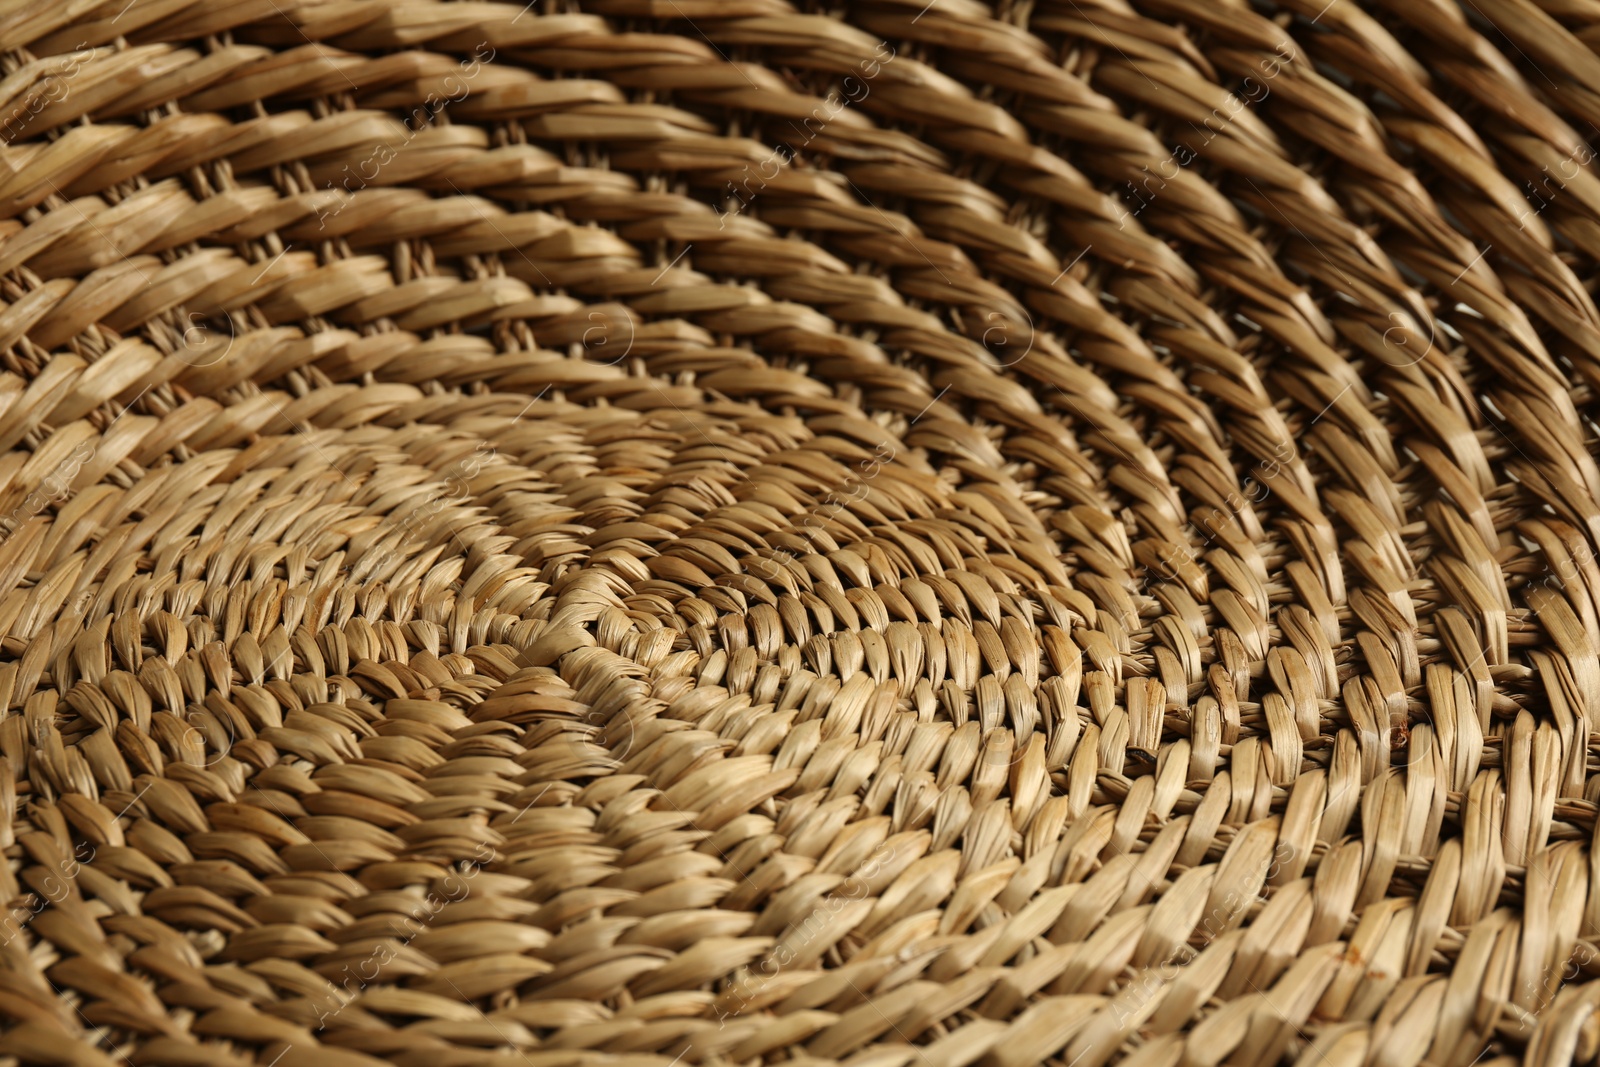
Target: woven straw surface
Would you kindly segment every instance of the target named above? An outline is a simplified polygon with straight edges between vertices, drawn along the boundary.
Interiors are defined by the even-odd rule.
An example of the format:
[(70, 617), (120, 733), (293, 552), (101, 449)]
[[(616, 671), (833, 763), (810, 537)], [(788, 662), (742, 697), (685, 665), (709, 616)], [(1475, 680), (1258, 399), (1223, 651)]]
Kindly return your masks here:
[(0, 998), (0, 1066), (542, 1067), (801, 1064), (900, 1067), (1569, 1064), (1600, 1048), (1600, 873), (1591, 723), (1600, 712), (1600, 313), (1600, 187), (1587, 138), (1600, 120), (1600, 4), (1592, 0), (538, 0), (0, 0)]

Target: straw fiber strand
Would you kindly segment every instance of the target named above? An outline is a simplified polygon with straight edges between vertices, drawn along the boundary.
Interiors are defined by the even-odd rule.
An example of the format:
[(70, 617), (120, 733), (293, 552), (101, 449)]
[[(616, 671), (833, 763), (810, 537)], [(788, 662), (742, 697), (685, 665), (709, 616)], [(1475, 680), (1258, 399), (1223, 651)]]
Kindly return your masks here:
[(783, 1063), (859, 1067), (1564, 1066), (1600, 1056), (1600, 805), (1590, 723), (1600, 712), (1600, 177), (1600, 2), (1593, 0), (675, 0), (64, 0), (0, 0), (0, 948), (0, 1067), (654, 1067)]

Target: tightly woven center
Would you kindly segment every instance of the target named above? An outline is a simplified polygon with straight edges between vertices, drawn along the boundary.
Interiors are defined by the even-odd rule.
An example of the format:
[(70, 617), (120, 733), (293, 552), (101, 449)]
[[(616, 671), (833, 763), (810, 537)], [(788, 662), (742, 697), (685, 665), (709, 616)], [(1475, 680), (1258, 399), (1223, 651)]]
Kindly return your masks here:
[(1104, 1067), (1564, 1067), (1600, 1052), (1600, 784), (1590, 725), (1600, 713), (1600, 318), (1593, 297), (1600, 254), (1600, 0), (433, 0), (0, 0), (0, 1067)]

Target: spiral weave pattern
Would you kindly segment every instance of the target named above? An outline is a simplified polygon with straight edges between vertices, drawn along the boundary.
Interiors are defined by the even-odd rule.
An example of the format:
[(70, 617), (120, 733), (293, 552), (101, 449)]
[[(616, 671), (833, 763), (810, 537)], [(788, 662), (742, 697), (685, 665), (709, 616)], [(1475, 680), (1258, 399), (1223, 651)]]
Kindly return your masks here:
[(0, 922), (0, 1067), (761, 1067), (1274, 1067), (1563, 1067), (1600, 1053), (1600, 762), (1590, 724), (1600, 715), (1600, 272), (1600, 0), (532, 0), (0, 0)]

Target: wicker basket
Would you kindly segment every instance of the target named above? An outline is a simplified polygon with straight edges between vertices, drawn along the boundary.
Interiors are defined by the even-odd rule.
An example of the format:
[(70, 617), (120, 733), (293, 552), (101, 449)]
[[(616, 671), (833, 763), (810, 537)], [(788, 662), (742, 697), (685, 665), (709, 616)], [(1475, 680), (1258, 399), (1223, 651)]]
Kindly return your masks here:
[(947, 1067), (1568, 1065), (1600, 1051), (1600, 863), (1591, 717), (1600, 714), (1600, 317), (1592, 297), (1600, 251), (1600, 0), (581, 0), (0, 0), (0, 905), (0, 1067), (599, 1067)]

